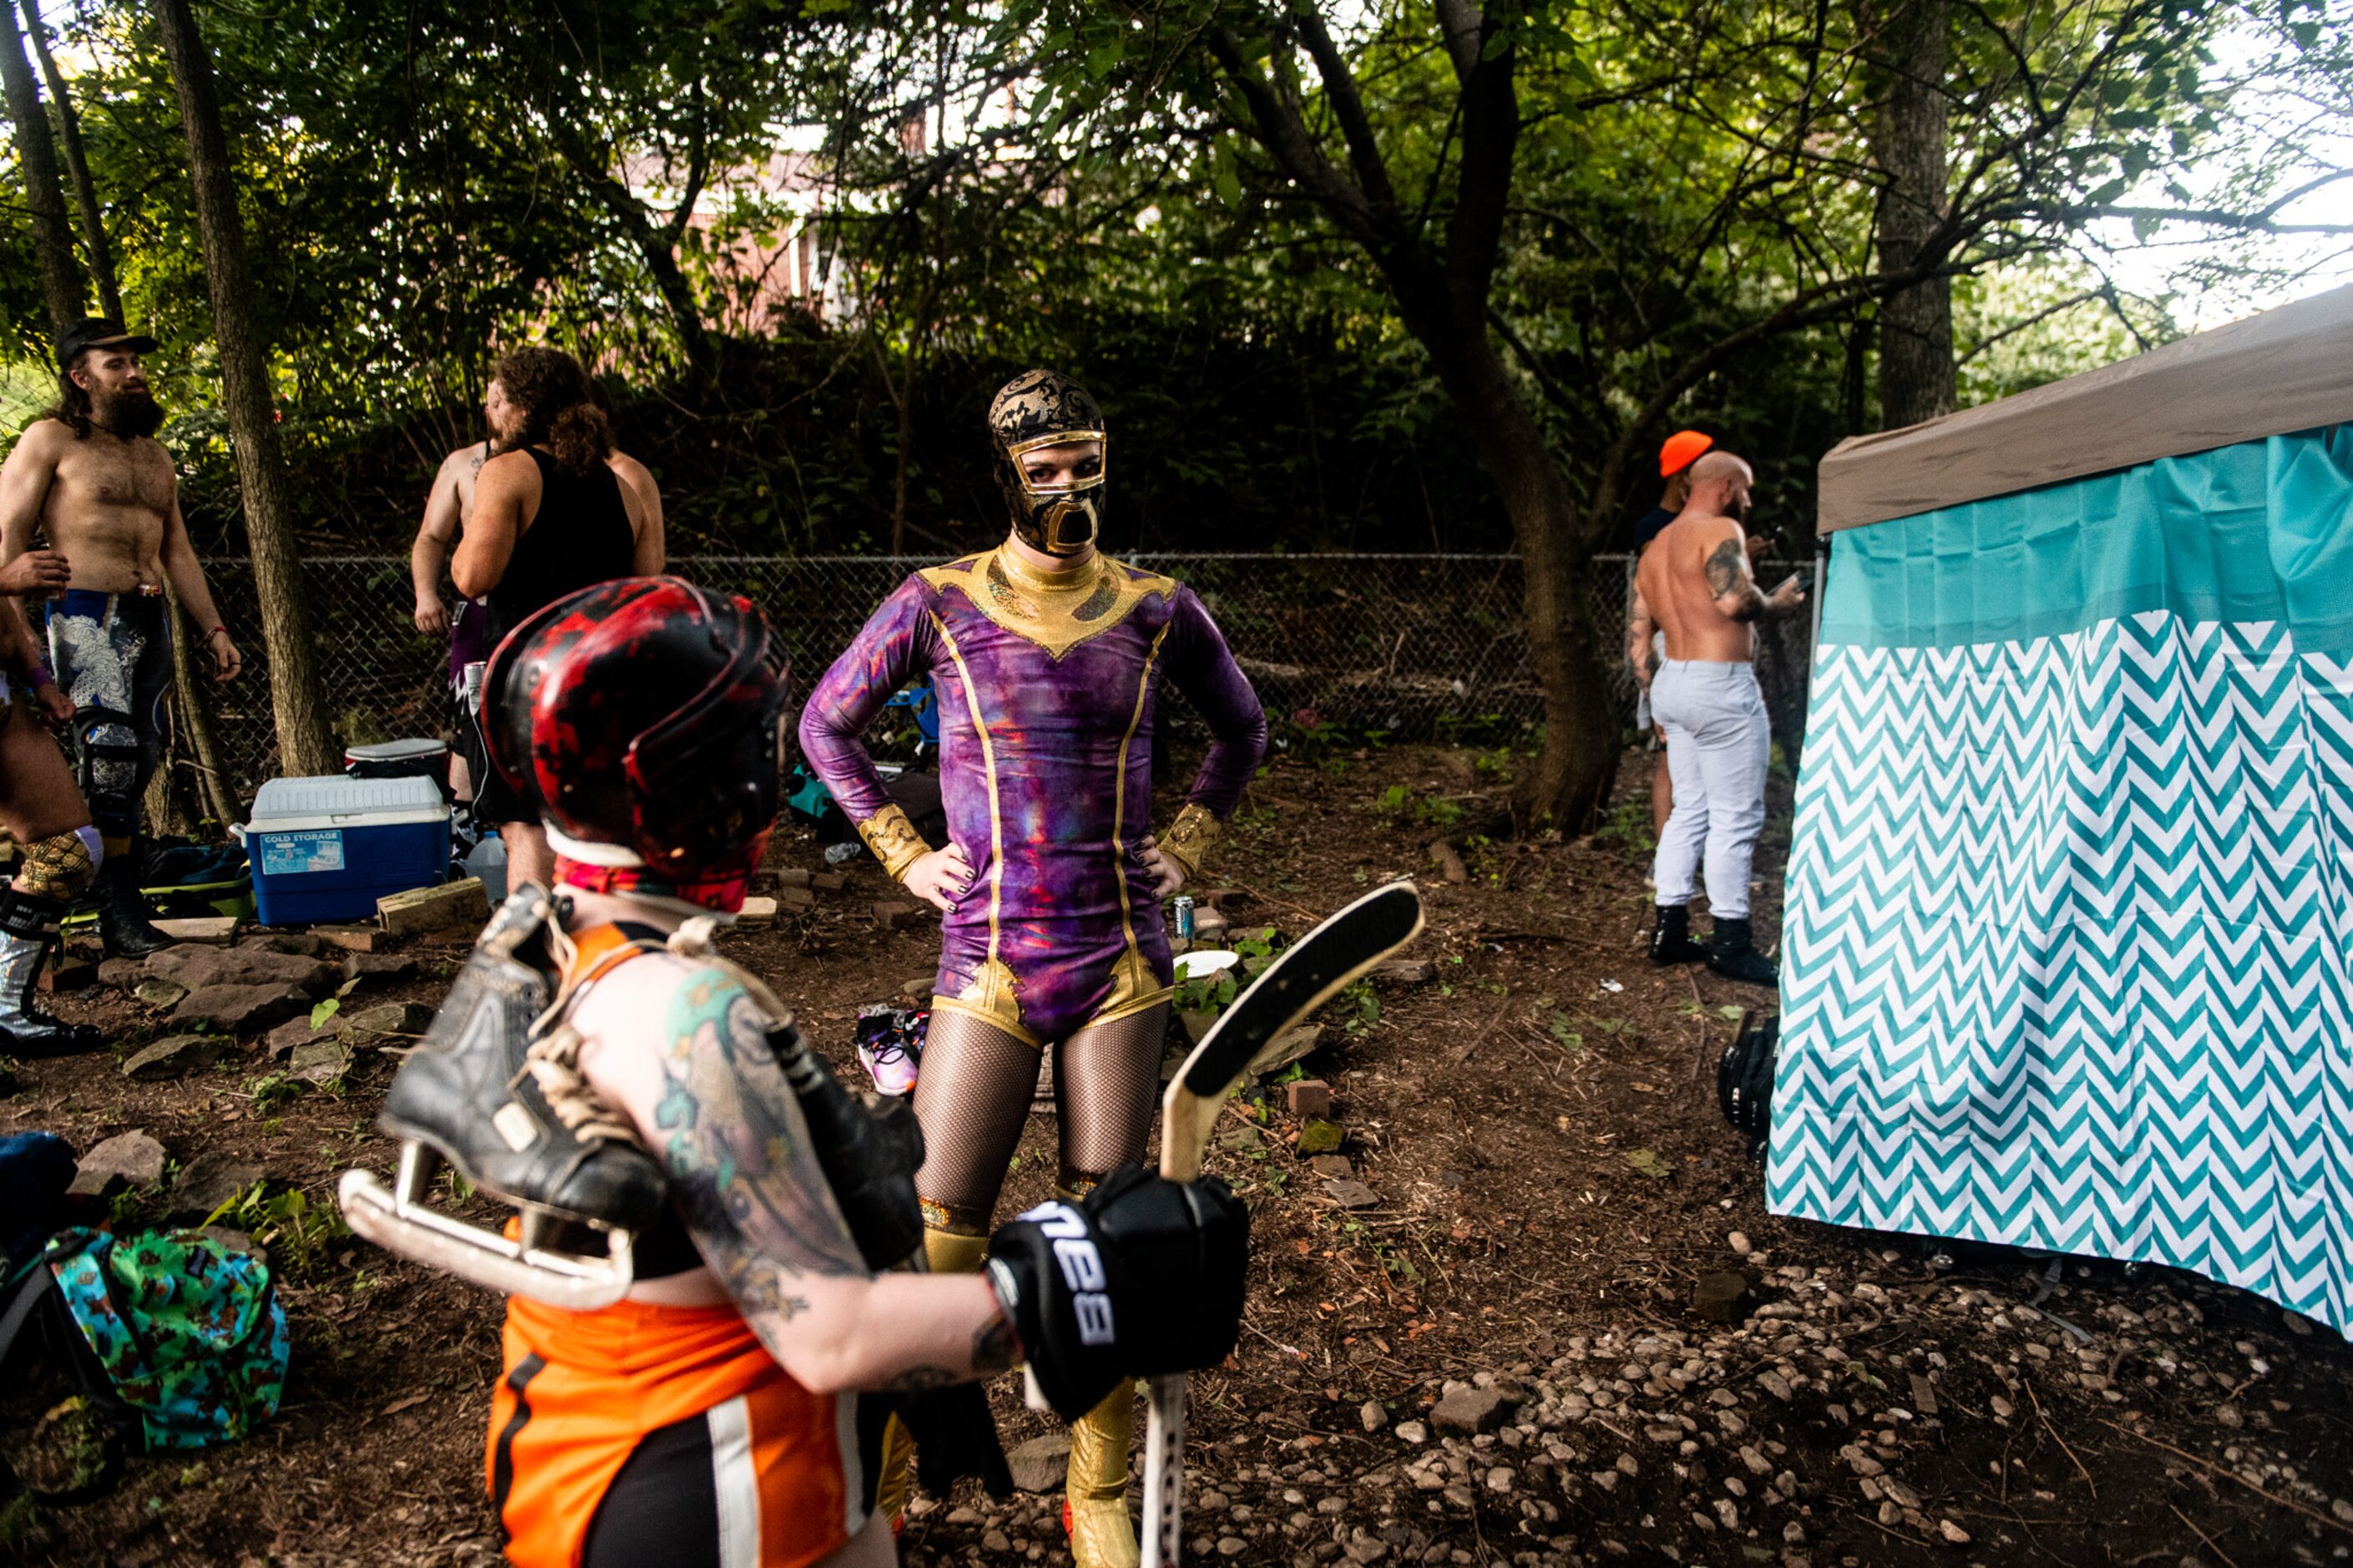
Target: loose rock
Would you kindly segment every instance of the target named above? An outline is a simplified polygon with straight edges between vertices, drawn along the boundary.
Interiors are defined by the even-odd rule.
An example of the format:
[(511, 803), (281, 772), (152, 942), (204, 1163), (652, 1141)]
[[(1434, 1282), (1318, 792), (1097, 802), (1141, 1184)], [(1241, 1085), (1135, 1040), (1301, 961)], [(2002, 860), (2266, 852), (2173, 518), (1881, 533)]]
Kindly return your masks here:
[(1063, 1489), (1071, 1441), (1067, 1432), (1031, 1438), (1015, 1447), (1007, 1456), (1015, 1487), (1021, 1491), (1044, 1494), (1058, 1492)]
[[(188, 988), (175, 981), (158, 977), (145, 980), (135, 986), (132, 993), (134, 998), (143, 1005), (160, 1011), (173, 1009), (190, 994)], [(166, 951), (189, 951), (182, 948)]]
[(242, 949), (270, 952), (307, 958), (316, 958), (320, 953), (323, 944), (319, 936), (306, 932), (258, 932), (242, 939), (236, 945)]
[(1496, 1390), (1468, 1387), (1457, 1389), (1444, 1395), (1431, 1412), (1431, 1423), (1440, 1430), (1473, 1435), (1492, 1431), (1502, 1425), (1513, 1401)]
[(353, 952), (345, 956), (338, 969), (344, 984), (376, 979), (397, 980), (411, 977), (417, 973), (417, 961), (413, 957), (393, 953)]
[(316, 1029), (312, 1029), (308, 1014), (289, 1020), (270, 1030), (264, 1039), (264, 1051), (271, 1058), (282, 1058), (296, 1047), (340, 1032), (343, 1021), (339, 1016), (330, 1016)]
[(469, 878), (437, 887), (416, 889), (377, 900), (378, 921), (385, 932), (396, 935), (411, 934), (478, 927), (489, 921), (490, 910), (486, 891), (480, 879)]
[(69, 1189), (71, 1194), (105, 1197), (125, 1185), (143, 1187), (161, 1179), (166, 1158), (162, 1144), (142, 1130), (134, 1130), (100, 1142), (79, 1159), (76, 1177)]
[(1324, 1194), (1344, 1210), (1362, 1210), (1379, 1206), (1382, 1201), (1380, 1194), (1367, 1184), (1355, 1180), (1327, 1181), (1324, 1184)]
[(185, 1025), (210, 1025), (217, 1029), (233, 1033), (261, 1029), (309, 1010), (311, 999), (304, 986), (290, 984), (248, 985), (236, 984), (206, 985), (194, 991), (173, 1010), (171, 1022)]
[(1377, 1401), (1367, 1401), (1362, 1406), (1359, 1414), (1362, 1426), (1367, 1433), (1377, 1432), (1387, 1422), (1387, 1413)]
[(174, 1212), (203, 1216), (247, 1189), (264, 1175), (260, 1163), (242, 1160), (227, 1151), (207, 1150), (193, 1157), (179, 1173), (171, 1190)]
[(219, 1035), (183, 1034), (161, 1039), (137, 1051), (123, 1063), (122, 1075), (136, 1081), (160, 1081), (177, 1078), (212, 1065), (227, 1042)]
[(1694, 1292), (1694, 1309), (1701, 1317), (1710, 1321), (1730, 1324), (1740, 1321), (1751, 1291), (1745, 1275), (1730, 1272), (1715, 1272), (1701, 1276)]
[(342, 1018), (342, 1033), (361, 1044), (372, 1044), (385, 1039), (412, 1038), (424, 1035), (435, 1017), (432, 1009), (414, 1001), (378, 1005)]
[(291, 1077), (312, 1083), (326, 1084), (343, 1077), (351, 1069), (354, 1059), (353, 1051), (339, 1039), (328, 1037), (293, 1047), (287, 1069)]
[(1303, 1123), (1299, 1134), (1295, 1151), (1303, 1156), (1337, 1152), (1345, 1138), (1345, 1130), (1334, 1122), (1311, 1118)]
[(175, 982), (193, 993), (215, 986), (297, 986), (314, 994), (323, 994), (334, 978), (334, 970), (315, 959), (277, 952), (265, 947), (217, 947), (182, 945), (153, 953), (145, 963), (149, 976)]

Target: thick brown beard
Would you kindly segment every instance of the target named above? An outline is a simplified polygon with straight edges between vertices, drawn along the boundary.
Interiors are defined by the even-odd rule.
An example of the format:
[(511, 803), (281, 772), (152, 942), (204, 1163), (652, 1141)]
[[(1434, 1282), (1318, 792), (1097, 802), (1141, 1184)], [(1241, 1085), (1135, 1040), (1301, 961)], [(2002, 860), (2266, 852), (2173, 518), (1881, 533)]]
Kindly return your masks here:
[(164, 411), (151, 394), (142, 391), (120, 393), (92, 392), (91, 396), (92, 422), (121, 438), (132, 439), (153, 436), (164, 421)]

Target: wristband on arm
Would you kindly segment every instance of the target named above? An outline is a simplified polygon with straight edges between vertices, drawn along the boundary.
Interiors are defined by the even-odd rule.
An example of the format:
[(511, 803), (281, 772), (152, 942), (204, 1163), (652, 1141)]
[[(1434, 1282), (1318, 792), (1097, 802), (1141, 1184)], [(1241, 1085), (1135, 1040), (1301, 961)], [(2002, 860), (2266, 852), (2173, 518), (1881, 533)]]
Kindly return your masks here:
[(1212, 842), (1220, 830), (1220, 825), (1208, 810), (1197, 804), (1187, 804), (1156, 841), (1159, 851), (1182, 868), (1188, 881), (1198, 879), (1201, 864)]
[(931, 850), (902, 807), (894, 802), (855, 825), (861, 838), (892, 879), (901, 881), (911, 864)]

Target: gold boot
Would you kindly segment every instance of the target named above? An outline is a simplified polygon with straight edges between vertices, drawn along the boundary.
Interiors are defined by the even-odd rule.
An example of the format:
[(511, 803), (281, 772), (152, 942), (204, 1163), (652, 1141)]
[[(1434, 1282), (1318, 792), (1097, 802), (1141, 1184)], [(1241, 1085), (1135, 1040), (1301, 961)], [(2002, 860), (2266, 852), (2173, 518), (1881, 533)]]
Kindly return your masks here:
[(1071, 1451), (1066, 1477), (1066, 1521), (1070, 1532), (1074, 1568), (1138, 1568), (1141, 1552), (1126, 1503), (1129, 1446), (1133, 1425), (1135, 1391), (1134, 1383), (1124, 1379), (1104, 1400), (1072, 1425)]
[[(895, 1533), (901, 1527), (910, 1490), (914, 1445), (912, 1436), (895, 1415), (886, 1422), (879, 1463), (875, 1510), (889, 1520)], [(931, 1273), (976, 1273), (980, 1268), (987, 1238), (925, 1226), (923, 1245)]]

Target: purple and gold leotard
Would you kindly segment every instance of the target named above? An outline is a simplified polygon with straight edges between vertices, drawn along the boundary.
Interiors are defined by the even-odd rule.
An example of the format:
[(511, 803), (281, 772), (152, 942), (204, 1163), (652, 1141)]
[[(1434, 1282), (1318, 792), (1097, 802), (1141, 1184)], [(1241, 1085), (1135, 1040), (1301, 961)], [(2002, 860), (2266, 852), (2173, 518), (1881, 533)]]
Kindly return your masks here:
[(1095, 556), (1068, 573), (1040, 574), (1000, 548), (910, 575), (811, 692), (797, 731), (811, 765), (894, 877), (925, 849), (890, 797), (859, 736), (897, 689), (927, 671), (938, 694), (942, 797), (950, 836), (976, 872), (968, 892), (944, 918), (935, 1006), (972, 1013), (1036, 1046), (1161, 1002), (1169, 993), (1173, 966), (1159, 907), (1135, 853), (1150, 828), (1152, 733), (1163, 680), (1171, 681), (1206, 717), (1214, 738), (1179, 817), (1159, 842), (1192, 871), (1207, 835), (1233, 810), (1263, 754), (1267, 726), (1256, 696), (1198, 597), (1176, 581)]

